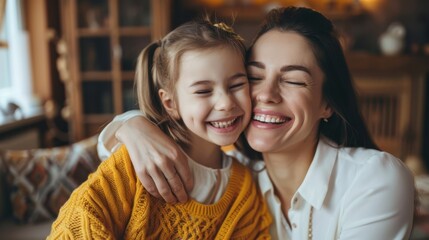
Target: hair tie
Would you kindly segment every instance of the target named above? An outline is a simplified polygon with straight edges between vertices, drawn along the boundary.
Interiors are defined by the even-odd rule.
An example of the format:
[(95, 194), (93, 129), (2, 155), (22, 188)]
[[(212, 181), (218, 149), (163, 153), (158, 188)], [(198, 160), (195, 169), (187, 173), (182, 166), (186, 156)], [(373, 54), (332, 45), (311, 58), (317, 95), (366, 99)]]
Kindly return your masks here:
[(216, 23), (212, 25), (218, 28), (223, 30), (224, 31), (235, 34), (234, 30), (229, 26), (222, 22), (218, 23)]
[(222, 22), (218, 23), (213, 24), (213, 26), (222, 30), (231, 34), (232, 34), (233, 37), (241, 41), (244, 41), (244, 39), (234, 31), (231, 27), (226, 24)]

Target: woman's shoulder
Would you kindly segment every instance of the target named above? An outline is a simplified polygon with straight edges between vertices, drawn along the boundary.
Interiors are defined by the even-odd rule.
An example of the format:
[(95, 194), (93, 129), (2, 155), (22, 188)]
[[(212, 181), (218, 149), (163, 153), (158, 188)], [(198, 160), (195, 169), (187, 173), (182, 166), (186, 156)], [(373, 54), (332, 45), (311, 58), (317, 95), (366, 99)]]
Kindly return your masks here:
[(360, 148), (341, 148), (339, 151), (339, 162), (344, 161), (348, 167), (352, 167), (356, 172), (356, 176), (355, 183), (364, 182), (374, 186), (392, 186), (396, 185), (396, 190), (403, 189), (413, 188), (414, 184), (414, 178), (411, 172), (405, 164), (398, 158), (387, 152), (372, 149)]
[(353, 163), (362, 167), (370, 166), (372, 168), (378, 169), (378, 168), (387, 170), (389, 169), (407, 172), (407, 173), (411, 173), (410, 172), (404, 162), (398, 158), (387, 152), (382, 151), (374, 149), (362, 148), (339, 148), (339, 154), (338, 158), (343, 161), (347, 161)]

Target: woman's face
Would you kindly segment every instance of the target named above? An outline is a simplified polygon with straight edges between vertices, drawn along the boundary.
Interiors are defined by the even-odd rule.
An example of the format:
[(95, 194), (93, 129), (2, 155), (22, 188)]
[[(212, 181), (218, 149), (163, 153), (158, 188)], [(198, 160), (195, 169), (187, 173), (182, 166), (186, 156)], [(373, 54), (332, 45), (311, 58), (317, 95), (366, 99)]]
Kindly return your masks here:
[(295, 32), (283, 32), (276, 30), (270, 30), (257, 40), (252, 49), (247, 67), (248, 77), (251, 84), (251, 93), (253, 108), (253, 117), (246, 132), (247, 140), (252, 148), (263, 153), (272, 153), (299, 150), (307, 144), (311, 144), (316, 141), (320, 119), (327, 118), (331, 115), (331, 110), (323, 100), (322, 91), (322, 86), (324, 75), (317, 62), (310, 45), (305, 38)]

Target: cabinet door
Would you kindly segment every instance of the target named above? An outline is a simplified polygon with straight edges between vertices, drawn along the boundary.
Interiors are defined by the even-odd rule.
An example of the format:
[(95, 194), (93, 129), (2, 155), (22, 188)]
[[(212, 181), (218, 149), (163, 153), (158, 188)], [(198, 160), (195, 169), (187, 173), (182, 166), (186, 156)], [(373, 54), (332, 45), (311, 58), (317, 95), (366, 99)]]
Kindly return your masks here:
[(118, 12), (119, 18), (119, 28), (132, 27), (150, 27), (152, 24), (152, 13), (151, 9), (152, 5), (150, 0), (121, 0), (119, 4)]
[(120, 109), (119, 112), (122, 112), (133, 109), (138, 109), (137, 98), (134, 87), (134, 77), (137, 58), (140, 53), (153, 39), (152, 29), (153, 27), (154, 17), (152, 12), (153, 4), (157, 4), (156, 1), (144, 0), (121, 0), (118, 5), (117, 12), (118, 36), (117, 43), (119, 51), (118, 58), (118, 62), (120, 74), (119, 78), (121, 83), (117, 85), (122, 89), (117, 94), (121, 96), (117, 103)]
[(169, 30), (170, 20), (169, 16), (170, 0), (62, 0), (61, 4), (64, 38), (68, 45), (70, 68), (70, 77), (67, 96), (72, 110), (70, 121), (71, 141), (76, 141), (99, 132), (106, 123), (110, 121), (115, 115), (131, 109), (137, 109), (138, 105), (134, 85), (134, 75), (137, 58), (142, 49), (152, 41), (157, 40)]

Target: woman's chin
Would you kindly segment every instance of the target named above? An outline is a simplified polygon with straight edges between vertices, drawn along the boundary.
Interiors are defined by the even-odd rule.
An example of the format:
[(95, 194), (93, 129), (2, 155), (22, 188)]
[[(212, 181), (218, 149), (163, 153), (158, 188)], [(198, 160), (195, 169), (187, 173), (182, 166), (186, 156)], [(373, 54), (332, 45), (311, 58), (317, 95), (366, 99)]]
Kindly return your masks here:
[(260, 137), (254, 137), (250, 134), (249, 134), (245, 136), (247, 137), (246, 138), (250, 147), (256, 151), (263, 153), (266, 152), (270, 152), (270, 151), (272, 148), (272, 141), (271, 141), (268, 139), (263, 139)]

